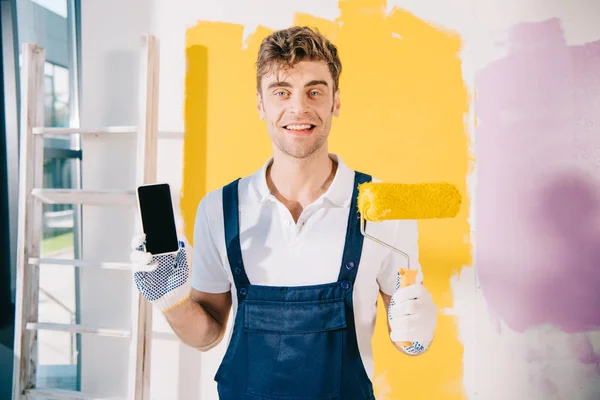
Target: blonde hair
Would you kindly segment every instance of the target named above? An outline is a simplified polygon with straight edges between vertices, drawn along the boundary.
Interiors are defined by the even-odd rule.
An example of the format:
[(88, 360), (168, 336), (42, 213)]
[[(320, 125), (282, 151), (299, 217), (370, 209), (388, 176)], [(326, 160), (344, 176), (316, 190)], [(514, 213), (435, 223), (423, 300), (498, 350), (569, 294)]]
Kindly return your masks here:
[(262, 77), (276, 70), (290, 68), (302, 61), (323, 61), (328, 65), (333, 81), (333, 92), (335, 93), (339, 87), (339, 78), (342, 68), (337, 49), (329, 40), (315, 29), (304, 26), (296, 26), (277, 31), (266, 37), (261, 44), (256, 62), (257, 78), (257, 89), (260, 93)]

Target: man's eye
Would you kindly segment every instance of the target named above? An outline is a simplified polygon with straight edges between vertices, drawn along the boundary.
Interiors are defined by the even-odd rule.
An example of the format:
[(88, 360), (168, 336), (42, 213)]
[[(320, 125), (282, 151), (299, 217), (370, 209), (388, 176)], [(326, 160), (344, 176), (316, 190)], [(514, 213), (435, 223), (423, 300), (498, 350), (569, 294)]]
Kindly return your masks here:
[(274, 95), (279, 96), (285, 96), (287, 93), (284, 91), (278, 91), (274, 93), (276, 94)]
[(319, 92), (315, 90), (316, 91), (311, 91), (311, 95), (314, 96), (319, 96), (320, 94), (320, 92)]

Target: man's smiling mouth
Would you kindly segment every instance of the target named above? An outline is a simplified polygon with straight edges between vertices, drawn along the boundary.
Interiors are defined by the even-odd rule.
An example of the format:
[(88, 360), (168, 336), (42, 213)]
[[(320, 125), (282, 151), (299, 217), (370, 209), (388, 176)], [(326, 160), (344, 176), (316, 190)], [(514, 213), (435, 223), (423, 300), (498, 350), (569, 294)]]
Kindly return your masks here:
[(288, 125), (284, 125), (283, 128), (290, 133), (303, 134), (311, 133), (316, 126), (317, 125), (309, 124), (290, 124)]

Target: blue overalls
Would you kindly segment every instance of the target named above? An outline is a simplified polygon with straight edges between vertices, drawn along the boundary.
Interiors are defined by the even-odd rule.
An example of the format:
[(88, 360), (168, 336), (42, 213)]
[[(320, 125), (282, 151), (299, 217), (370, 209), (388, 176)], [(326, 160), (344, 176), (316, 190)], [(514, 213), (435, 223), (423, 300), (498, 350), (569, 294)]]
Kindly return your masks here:
[(253, 285), (249, 282), (243, 263), (239, 237), (238, 188), (236, 180), (223, 188), (224, 223), (227, 254), (233, 275), (238, 298), (238, 308), (228, 349), (215, 376), (220, 400), (262, 399), (285, 400), (355, 400), (374, 399), (372, 384), (366, 372), (359, 353), (353, 308), (353, 288), (360, 261), (364, 237), (360, 232), (360, 218), (357, 206), (358, 184), (372, 180), (370, 176), (356, 172), (342, 262), (338, 280), (332, 283), (294, 287), (265, 286)]

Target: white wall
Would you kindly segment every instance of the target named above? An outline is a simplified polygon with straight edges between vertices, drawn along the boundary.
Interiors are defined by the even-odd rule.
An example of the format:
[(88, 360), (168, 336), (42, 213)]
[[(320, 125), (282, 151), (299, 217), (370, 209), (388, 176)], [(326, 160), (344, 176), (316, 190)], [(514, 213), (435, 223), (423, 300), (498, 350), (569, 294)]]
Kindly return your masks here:
[[(81, 68), (82, 72), (81, 125), (85, 127), (99, 127), (117, 125), (133, 125), (137, 123), (137, 99), (141, 36), (149, 32), (149, 10), (145, 1), (96, 0), (81, 2), (82, 8)], [(107, 327), (130, 329), (131, 281), (130, 273), (122, 271), (98, 271), (82, 269), (80, 290), (82, 323)], [(133, 189), (135, 182), (135, 141), (133, 136), (113, 136), (105, 138), (84, 138), (82, 143), (83, 157), (82, 185), (84, 189)], [(83, 206), (83, 258), (93, 260), (128, 261), (129, 243), (135, 228), (133, 218), (135, 211), (133, 207), (99, 207)], [(82, 339), (82, 390), (90, 393), (125, 396), (127, 392), (127, 368), (128, 344), (126, 339), (84, 335)]]

